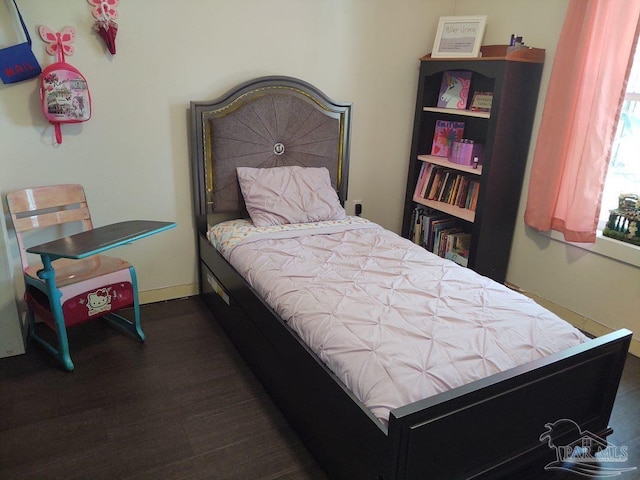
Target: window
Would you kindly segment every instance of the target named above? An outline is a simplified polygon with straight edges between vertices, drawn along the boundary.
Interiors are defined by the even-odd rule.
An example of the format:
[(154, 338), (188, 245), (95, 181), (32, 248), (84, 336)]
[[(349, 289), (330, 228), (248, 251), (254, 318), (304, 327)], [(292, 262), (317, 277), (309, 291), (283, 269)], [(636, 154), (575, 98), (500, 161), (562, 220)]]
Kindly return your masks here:
[(640, 194), (640, 49), (636, 48), (633, 64), (627, 86), (627, 90), (621, 111), (616, 133), (612, 147), (612, 152), (602, 197), (601, 210), (599, 220), (599, 230), (603, 229), (609, 217), (609, 211), (618, 207), (618, 196), (622, 193), (633, 193)]

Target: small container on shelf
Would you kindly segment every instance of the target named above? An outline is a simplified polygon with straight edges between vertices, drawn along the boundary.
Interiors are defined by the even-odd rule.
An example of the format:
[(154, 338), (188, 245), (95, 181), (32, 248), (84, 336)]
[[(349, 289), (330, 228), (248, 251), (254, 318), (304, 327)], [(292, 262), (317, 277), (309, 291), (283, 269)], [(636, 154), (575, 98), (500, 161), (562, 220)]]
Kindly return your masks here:
[(482, 165), (483, 155), (483, 145), (468, 139), (463, 139), (461, 140), (452, 142), (449, 154), (449, 161), (458, 164), (470, 166)]

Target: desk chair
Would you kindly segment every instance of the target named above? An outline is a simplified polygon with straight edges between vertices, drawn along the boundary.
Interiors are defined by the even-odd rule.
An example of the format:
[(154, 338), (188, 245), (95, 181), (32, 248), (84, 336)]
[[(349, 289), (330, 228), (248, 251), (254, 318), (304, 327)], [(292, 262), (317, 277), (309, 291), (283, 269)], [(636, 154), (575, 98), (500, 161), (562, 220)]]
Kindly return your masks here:
[[(82, 186), (67, 184), (26, 189), (9, 193), (6, 198), (18, 241), (25, 281), (25, 298), (30, 322), (29, 335), (57, 358), (67, 371), (72, 371), (74, 367), (70, 357), (66, 328), (96, 318), (103, 317), (115, 325), (123, 328), (141, 342), (146, 338), (141, 328), (136, 276), (133, 266), (123, 260), (103, 255), (95, 255), (81, 259), (59, 258), (49, 264), (55, 273), (48, 275), (42, 264), (29, 264), (25, 243), (26, 237), (33, 238), (35, 230), (48, 230), (50, 234), (58, 238), (63, 237), (70, 224), (81, 224), (83, 232), (93, 229), (90, 213)], [(56, 334), (58, 343), (54, 346), (35, 333), (35, 317), (41, 318)], [(130, 321), (114, 312), (133, 305), (134, 310), (134, 320)], [(43, 257), (43, 262), (49, 262), (48, 258)]]

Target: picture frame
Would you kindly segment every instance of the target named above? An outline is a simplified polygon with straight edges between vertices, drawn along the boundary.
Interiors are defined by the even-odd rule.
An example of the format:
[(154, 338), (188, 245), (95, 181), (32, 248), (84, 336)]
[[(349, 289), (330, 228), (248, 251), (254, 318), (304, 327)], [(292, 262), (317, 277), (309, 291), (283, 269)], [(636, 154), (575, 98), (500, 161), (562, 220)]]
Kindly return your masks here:
[(443, 108), (466, 109), (469, 98), (470, 88), (472, 76), (472, 72), (468, 71), (444, 71), (438, 98), (437, 107)]
[(469, 105), (469, 110), (473, 111), (482, 112), (487, 112), (487, 113), (491, 111), (493, 96), (493, 92), (484, 92), (476, 91), (473, 95), (470, 106)]
[(438, 27), (431, 56), (433, 58), (448, 58), (457, 57), (466, 58), (478, 57), (480, 53), (480, 48), (486, 25), (487, 15), (478, 15), (474, 16), (446, 16), (440, 17)]

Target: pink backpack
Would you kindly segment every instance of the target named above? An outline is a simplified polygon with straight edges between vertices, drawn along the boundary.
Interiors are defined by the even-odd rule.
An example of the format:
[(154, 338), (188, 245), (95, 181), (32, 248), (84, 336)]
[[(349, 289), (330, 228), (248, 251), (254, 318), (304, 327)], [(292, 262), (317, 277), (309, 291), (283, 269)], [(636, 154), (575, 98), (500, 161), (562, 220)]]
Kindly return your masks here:
[(52, 55), (56, 54), (58, 61), (43, 69), (41, 77), (41, 96), (43, 112), (46, 119), (55, 126), (55, 137), (58, 144), (62, 143), (61, 124), (83, 122), (89, 120), (91, 116), (91, 99), (86, 79), (76, 68), (65, 62), (65, 53), (72, 54), (74, 50), (70, 44), (75, 38), (75, 30), (70, 26), (55, 34), (49, 27), (41, 26), (39, 30), (41, 37), (48, 43), (47, 52)]

